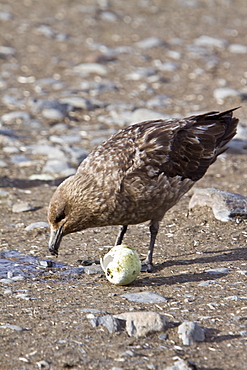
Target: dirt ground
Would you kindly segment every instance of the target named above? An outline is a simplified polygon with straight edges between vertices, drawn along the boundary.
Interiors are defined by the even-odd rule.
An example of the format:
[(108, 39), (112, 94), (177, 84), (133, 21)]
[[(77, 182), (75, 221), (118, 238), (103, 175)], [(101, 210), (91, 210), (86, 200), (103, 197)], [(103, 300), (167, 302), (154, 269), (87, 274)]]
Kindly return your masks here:
[[(246, 239), (246, 220), (224, 223), (215, 219), (210, 208), (197, 208), (188, 213), (189, 194), (168, 212), (161, 225), (154, 253), (154, 273), (141, 273), (135, 282), (125, 287), (112, 286), (103, 275), (89, 275), (71, 276), (61, 275), (53, 269), (37, 269), (37, 275), (6, 285), (1, 283), (0, 300), (0, 325), (17, 325), (27, 330), (19, 331), (0, 327), (0, 357), (1, 369), (124, 369), (163, 369), (173, 364), (177, 357), (193, 361), (198, 369), (247, 369), (247, 340)], [(111, 80), (118, 84), (118, 91), (103, 92), (99, 98), (109, 104), (119, 102), (132, 103), (141, 108), (145, 101), (158, 94), (169, 94), (171, 100), (168, 106), (159, 108), (160, 113), (188, 115), (197, 111), (221, 110), (241, 105), (236, 114), (244, 124), (247, 110), (243, 95), (231, 97), (222, 101), (216, 101), (212, 93), (225, 80), (227, 87), (243, 91), (247, 82), (247, 54), (231, 53), (227, 47), (213, 50), (218, 61), (211, 69), (203, 58), (193, 58), (185, 49), (202, 35), (223, 39), (229, 43), (247, 45), (247, 9), (245, 0), (184, 1), (139, 1), (135, 2), (113, 1), (45, 0), (40, 2), (33, 0), (3, 0), (0, 5), (0, 11), (10, 12), (14, 18), (1, 24), (0, 45), (14, 47), (16, 54), (10, 58), (0, 60), (2, 65), (14, 66), (7, 80), (7, 87), (0, 91), (1, 97), (13, 88), (17, 95), (35, 98), (37, 93), (31, 84), (18, 83), (18, 76), (34, 76), (40, 78), (56, 76), (72, 90), (77, 78), (68, 72), (74, 65), (97, 59), (100, 51), (88, 48), (93, 41), (114, 48), (121, 45), (130, 46), (150, 36), (160, 37), (167, 45), (116, 56), (117, 61), (107, 61)], [(49, 256), (47, 247), (49, 236), (48, 228), (26, 232), (25, 227), (33, 222), (46, 221), (48, 203), (60, 179), (52, 181), (30, 180), (30, 176), (41, 171), (45, 159), (37, 155), (30, 166), (18, 166), (10, 162), (6, 151), (2, 151), (0, 160), (7, 160), (8, 166), (0, 169), (0, 187), (9, 193), (0, 200), (0, 251), (16, 250), (28, 256), (52, 259), (72, 267), (78, 267), (82, 259), (99, 259), (104, 245), (113, 245), (118, 231), (117, 227), (86, 230), (64, 238), (57, 258)], [(168, 338), (161, 341), (159, 332), (143, 338), (129, 337), (125, 330), (110, 335), (103, 327), (92, 328), (83, 309), (94, 308), (114, 314), (134, 310), (156, 311), (166, 316), (173, 325), (166, 331)], [(213, 165), (197, 186), (212, 187), (247, 195), (247, 156), (240, 151), (230, 150)], [(141, 66), (147, 67), (157, 60), (167, 61), (171, 49), (181, 54), (176, 72), (164, 72), (162, 83), (153, 86), (153, 96), (145, 89), (138, 90), (141, 82), (126, 80), (126, 74)], [(38, 142), (53, 135), (54, 123), (36, 114), (44, 129), (33, 130), (17, 121), (10, 124), (23, 146)], [(177, 336), (177, 324), (186, 320), (195, 321), (205, 329), (206, 341), (185, 347)], [(137, 249), (142, 259), (146, 254), (149, 236), (147, 225), (131, 226), (126, 235), (125, 242)], [(71, 128), (84, 125), (89, 115), (92, 131), (97, 127), (98, 117), (110, 114), (104, 107), (88, 112), (77, 111), (64, 121)], [(138, 304), (121, 297), (125, 292), (153, 291), (169, 299), (167, 303), (151, 304)], [(56, 31), (69, 35), (68, 39), (61, 41), (41, 35), (36, 30), (42, 24), (51, 25)], [(12, 213), (12, 204), (20, 200), (31, 203), (35, 210), (23, 213)], [(117, 21), (105, 21), (101, 14), (106, 10), (117, 15)], [(213, 275), (206, 271), (216, 268), (229, 268), (229, 273)], [(48, 88), (44, 93), (49, 97), (58, 97), (58, 92)], [(0, 115), (14, 110), (1, 103)], [(82, 145), (90, 151), (94, 146), (92, 142), (85, 140)], [(196, 68), (201, 68), (204, 73), (195, 75)], [(20, 293), (29, 294), (27, 299), (21, 298)], [(113, 128), (104, 123), (103, 129)], [(20, 109), (28, 111), (28, 104)], [(8, 295), (5, 289), (12, 289)], [(207, 285), (200, 283), (213, 281)]]

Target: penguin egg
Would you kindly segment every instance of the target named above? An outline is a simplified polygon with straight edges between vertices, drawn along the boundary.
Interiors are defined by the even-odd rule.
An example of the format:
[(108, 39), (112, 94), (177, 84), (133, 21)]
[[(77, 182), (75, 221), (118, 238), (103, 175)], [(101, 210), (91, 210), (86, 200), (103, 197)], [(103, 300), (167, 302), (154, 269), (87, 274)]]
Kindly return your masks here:
[(100, 259), (101, 266), (105, 273), (107, 279), (112, 283), (116, 285), (125, 285), (129, 284), (134, 281), (139, 274), (141, 270), (141, 263), (137, 252), (132, 248), (128, 246), (124, 245), (117, 245), (112, 248), (109, 252)]

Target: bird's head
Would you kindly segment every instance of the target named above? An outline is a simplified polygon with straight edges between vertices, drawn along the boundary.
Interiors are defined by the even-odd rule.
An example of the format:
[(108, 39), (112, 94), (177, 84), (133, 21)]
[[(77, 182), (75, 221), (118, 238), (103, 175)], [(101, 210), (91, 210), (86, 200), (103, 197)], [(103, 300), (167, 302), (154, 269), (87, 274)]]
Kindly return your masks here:
[(76, 205), (76, 199), (79, 197), (75, 190), (74, 183), (74, 175), (64, 181), (56, 190), (51, 199), (48, 210), (48, 219), (50, 226), (50, 231), (49, 250), (52, 254), (57, 255), (60, 244), (63, 236), (78, 231), (82, 230), (84, 228), (82, 224), (83, 219), (78, 208), (78, 202)]

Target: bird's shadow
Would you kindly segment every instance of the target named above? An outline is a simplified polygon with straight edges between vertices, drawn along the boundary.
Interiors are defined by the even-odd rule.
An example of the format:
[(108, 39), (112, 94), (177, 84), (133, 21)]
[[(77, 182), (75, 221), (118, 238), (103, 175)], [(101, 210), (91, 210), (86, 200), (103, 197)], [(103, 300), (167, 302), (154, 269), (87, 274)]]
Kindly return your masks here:
[[(142, 279), (140, 274), (140, 279), (135, 282), (135, 285), (145, 286), (164, 285), (173, 285), (178, 283), (193, 282), (198, 282), (210, 280), (214, 280), (225, 275), (227, 273), (222, 273), (214, 274), (206, 272), (190, 273), (183, 273), (176, 275), (169, 275), (169, 267), (175, 266), (201, 264), (205, 264), (215, 262), (238, 261), (242, 260), (246, 260), (247, 252), (247, 248), (236, 248), (236, 249), (216, 251), (214, 252), (206, 252), (203, 254), (209, 253), (215, 255), (206, 256), (191, 259), (169, 260), (159, 264), (154, 265), (154, 269), (152, 273), (148, 276), (147, 275)], [(169, 276), (154, 276), (154, 273), (164, 270), (164, 268), (168, 270), (167, 272)], [(221, 253), (216, 256), (216, 253)]]
[(241, 338), (241, 335), (239, 334), (228, 334), (218, 335), (220, 332), (220, 330), (213, 328), (204, 328), (205, 336), (205, 342), (212, 343), (219, 343), (228, 340)]

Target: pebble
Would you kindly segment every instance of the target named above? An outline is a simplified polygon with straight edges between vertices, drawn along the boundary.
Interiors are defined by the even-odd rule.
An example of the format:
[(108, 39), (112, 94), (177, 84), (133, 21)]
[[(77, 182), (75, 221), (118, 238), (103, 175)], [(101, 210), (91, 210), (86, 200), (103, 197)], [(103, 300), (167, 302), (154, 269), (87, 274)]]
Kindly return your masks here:
[(76, 170), (76, 169), (71, 166), (70, 163), (65, 160), (51, 159), (52, 160), (48, 160), (42, 170), (44, 172), (52, 173), (57, 175), (68, 176), (75, 174)]
[(226, 47), (227, 43), (227, 41), (223, 39), (220, 39), (212, 37), (206, 35), (202, 35), (194, 40), (195, 45), (200, 46), (207, 47), (211, 47), (222, 48)]
[(217, 219), (223, 222), (226, 222), (237, 217), (241, 217), (246, 218), (247, 212), (247, 198), (241, 195), (213, 188), (204, 188), (206, 189), (198, 188), (193, 188), (193, 195), (190, 200), (189, 205), (189, 209), (192, 209), (196, 206), (206, 206), (211, 208), (216, 219)]
[(96, 106), (89, 100), (85, 98), (81, 97), (76, 97), (70, 96), (72, 97), (63, 98), (62, 97), (61, 102), (66, 103), (70, 105), (74, 108), (78, 108), (86, 110), (90, 110), (95, 108), (99, 106), (96, 105)]
[(123, 326), (123, 324), (122, 320), (115, 317), (111, 315), (101, 316), (96, 316), (93, 314), (88, 314), (87, 317), (93, 327), (96, 327), (100, 325), (104, 326), (108, 331), (111, 334), (115, 332), (120, 331)]
[(93, 265), (89, 266), (85, 266), (84, 269), (85, 273), (89, 275), (102, 274), (104, 273), (100, 265)]
[[(29, 99), (29, 100), (28, 104), (33, 114), (37, 114), (39, 112), (46, 111), (54, 111), (59, 112), (64, 118), (71, 110), (72, 112), (72, 106), (66, 103), (61, 102), (57, 99)], [(48, 116), (49, 116), (49, 112), (48, 112)]]
[(53, 109), (46, 108), (42, 110), (42, 113), (43, 117), (48, 119), (57, 121), (62, 120), (63, 120), (66, 116), (65, 112), (63, 112), (57, 109)]
[(16, 111), (14, 112), (6, 113), (1, 116), (1, 122), (4, 123), (9, 124), (13, 122), (14, 121), (30, 121), (30, 117), (31, 118), (29, 113), (21, 111)]
[(170, 118), (170, 116), (165, 114), (160, 113), (156, 111), (151, 110), (146, 108), (139, 108), (134, 111), (131, 116), (131, 121), (133, 124), (139, 122), (145, 121), (148, 120), (165, 119)]
[(17, 325), (5, 324), (1, 325), (0, 324), (0, 328), (6, 328), (17, 331), (22, 332), (20, 331), (28, 330), (26, 329), (25, 329)]
[(78, 74), (83, 77), (87, 76), (90, 74), (94, 74), (102, 76), (106, 75), (108, 73), (108, 69), (103, 65), (99, 63), (83, 63), (74, 67), (73, 70), (76, 74)]
[(36, 362), (36, 363), (39, 369), (45, 370), (49, 370), (50, 368), (50, 360), (49, 362), (44, 360), (43, 360)]
[(247, 46), (239, 44), (231, 44), (228, 48), (228, 49), (231, 53), (242, 54), (246, 54), (247, 52)]
[(31, 296), (29, 294), (23, 293), (18, 293), (16, 296), (16, 298), (20, 298), (26, 300), (31, 300)]
[(164, 41), (158, 37), (152, 36), (137, 42), (135, 44), (138, 48), (146, 50), (147, 49), (148, 49), (163, 45), (164, 43)]
[(155, 69), (151, 67), (139, 67), (134, 71), (126, 75), (126, 79), (134, 81), (137, 81), (151, 76), (155, 76), (156, 74)]
[(146, 102), (146, 106), (149, 108), (162, 107), (166, 106), (170, 104), (171, 100), (169, 96), (165, 94), (161, 94), (163, 95), (158, 95), (151, 99), (150, 99)]
[(5, 190), (0, 189), (0, 197), (7, 197), (9, 194), (9, 192)]
[(165, 333), (164, 333), (160, 335), (159, 338), (161, 340), (167, 340), (168, 339), (168, 335)]
[(31, 180), (49, 181), (53, 180), (55, 178), (52, 175), (48, 174), (33, 174), (28, 178)]
[(65, 160), (66, 158), (64, 151), (58, 147), (45, 142), (35, 145), (29, 145), (25, 147), (26, 154), (27, 153), (29, 153), (33, 155), (43, 155), (49, 158), (53, 158)]
[(27, 231), (28, 231), (39, 228), (49, 228), (49, 224), (46, 222), (34, 222), (30, 224), (24, 229)]
[(169, 366), (164, 368), (164, 370), (190, 370), (194, 368), (190, 366), (189, 366), (186, 361), (182, 360), (184, 359), (180, 359), (176, 361), (175, 361), (173, 365)]
[(218, 87), (220, 88), (216, 88), (213, 93), (214, 98), (218, 101), (223, 101), (228, 98), (231, 97), (235, 97), (240, 95), (240, 92), (232, 88), (224, 87)]
[(218, 281), (216, 280), (206, 280), (208, 281), (204, 281), (198, 284), (198, 286), (206, 287), (209, 286), (216, 284), (218, 284)]
[(16, 52), (16, 50), (14, 48), (6, 46), (0, 46), (0, 58), (6, 58), (15, 56)]
[(186, 321), (179, 325), (178, 330), (179, 337), (182, 341), (183, 344), (188, 346), (192, 345), (196, 342), (204, 341), (205, 339), (205, 335), (204, 331), (197, 323), (189, 321)]
[(211, 269), (204, 271), (206, 272), (213, 275), (222, 274), (228, 274), (229, 270), (228, 268), (214, 268), (216, 269)]
[[(7, 162), (6, 162), (2, 160), (0, 160), (0, 169), (2, 167), (3, 168), (8, 166)], [(0, 197), (1, 195), (1, 190), (0, 192)]]
[(11, 13), (3, 11), (0, 11), (0, 21), (8, 21), (12, 19), (13, 17)]
[(138, 312), (128, 312), (117, 315), (114, 316), (120, 319), (126, 321), (126, 330), (129, 336), (140, 337), (145, 336), (151, 333), (164, 330), (167, 322), (165, 317), (155, 312), (147, 312), (142, 311)]
[(128, 293), (121, 295), (121, 297), (123, 297), (129, 300), (129, 301), (133, 301), (139, 303), (156, 303), (167, 302), (168, 300), (164, 297), (158, 294), (154, 293), (150, 291), (144, 291), (146, 292)]
[(24, 201), (20, 201), (20, 202), (13, 204), (12, 208), (12, 212), (17, 213), (32, 211), (34, 208), (29, 203)]
[(48, 268), (53, 267), (53, 261), (49, 260), (38, 260), (38, 265), (43, 268)]

